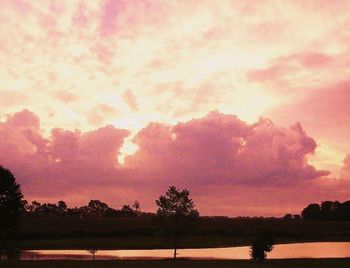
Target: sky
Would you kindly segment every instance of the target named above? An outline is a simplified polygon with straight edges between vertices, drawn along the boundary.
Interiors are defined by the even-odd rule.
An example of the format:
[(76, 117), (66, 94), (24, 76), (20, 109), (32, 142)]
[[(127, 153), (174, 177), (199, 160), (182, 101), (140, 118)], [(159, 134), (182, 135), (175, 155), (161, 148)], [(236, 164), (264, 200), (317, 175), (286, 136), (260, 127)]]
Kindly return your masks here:
[(20, 183), (26, 200), (44, 202), (66, 201), (69, 206), (80, 206), (92, 199), (99, 199), (116, 208), (138, 199), (144, 211), (155, 211), (155, 200), (171, 185), (188, 189), (202, 215), (282, 216), (287, 213), (299, 213), (307, 204), (327, 200), (348, 201), (350, 194), (350, 22), (350, 1), (300, 1), (122, 0), (85, 1), (73, 0), (1, 0), (0, 21), (0, 164), (10, 169)]

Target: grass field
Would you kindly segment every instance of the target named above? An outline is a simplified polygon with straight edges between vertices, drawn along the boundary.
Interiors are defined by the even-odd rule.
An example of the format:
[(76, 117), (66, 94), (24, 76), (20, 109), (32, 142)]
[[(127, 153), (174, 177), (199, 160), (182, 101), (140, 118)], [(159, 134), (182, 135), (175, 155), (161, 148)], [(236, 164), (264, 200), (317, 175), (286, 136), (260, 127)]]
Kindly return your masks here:
[[(152, 217), (140, 217), (122, 218), (118, 217), (104, 218), (89, 218), (81, 219), (77, 218), (53, 217), (45, 218), (24, 218), (21, 230), (15, 234), (17, 238), (56, 238), (69, 237), (67, 238), (79, 237), (126, 236), (154, 236), (160, 233), (159, 228)], [(262, 228), (268, 228), (272, 231), (279, 237), (309, 237), (332, 236), (342, 236), (346, 235), (350, 236), (350, 222), (342, 222), (312, 221), (272, 219), (245, 219), (229, 218), (201, 217), (196, 228), (192, 229), (190, 234), (197, 235), (230, 236), (252, 236)]]
[(159, 260), (137, 261), (76, 261), (0, 261), (0, 268), (125, 268), (186, 268), (252, 268), (256, 267), (263, 268), (340, 268), (346, 268), (350, 267), (350, 258), (344, 259), (297, 259), (275, 260), (269, 260), (263, 263), (256, 263), (249, 261), (233, 260), (235, 261), (213, 260), (179, 260), (175, 261), (171, 260)]
[[(172, 248), (172, 244), (161, 232), (156, 224), (149, 218), (137, 217), (133, 218), (97, 218), (93, 219), (63, 218), (25, 218), (21, 229), (13, 238), (0, 242), (0, 249), (84, 249), (88, 248), (105, 249), (141, 249), (164, 248)], [(313, 241), (350, 241), (350, 222), (327, 222), (289, 221), (278, 219), (242, 219), (220, 218), (201, 218), (197, 228), (187, 234), (180, 240), (179, 248), (188, 248), (219, 247), (250, 245), (256, 233), (262, 228), (269, 228), (276, 238), (276, 243), (304, 242)]]

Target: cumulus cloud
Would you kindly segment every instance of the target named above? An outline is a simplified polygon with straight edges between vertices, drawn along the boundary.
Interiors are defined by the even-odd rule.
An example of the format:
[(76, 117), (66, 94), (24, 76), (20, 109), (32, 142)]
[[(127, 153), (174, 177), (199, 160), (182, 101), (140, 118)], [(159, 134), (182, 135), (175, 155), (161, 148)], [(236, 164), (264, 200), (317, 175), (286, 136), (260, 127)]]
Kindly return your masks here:
[(350, 122), (350, 109), (348, 104), (350, 101), (350, 96), (349, 92), (350, 86), (350, 81), (348, 79), (327, 86), (319, 87), (315, 87), (302, 96), (298, 97), (298, 100), (270, 110), (266, 114), (267, 116), (273, 118), (276, 123), (282, 125), (290, 124), (290, 122), (300, 121), (309, 134), (315, 138), (321, 146), (318, 148), (318, 152), (315, 159), (317, 164), (331, 171), (336, 177), (342, 165), (342, 161), (344, 157), (350, 150), (350, 145), (347, 141), (350, 134), (350, 130), (349, 126)]
[[(208, 202), (219, 204), (223, 194), (235, 193), (235, 198), (228, 198), (233, 202), (249, 199), (246, 205), (246, 213), (256, 213), (261, 204), (253, 197), (258, 188), (262, 197), (270, 207), (264, 213), (277, 213), (276, 201), (297, 196), (297, 192), (309, 186), (303, 201), (315, 198), (315, 194), (327, 189), (317, 186), (317, 179), (328, 176), (328, 171), (317, 169), (308, 162), (308, 156), (314, 152), (317, 145), (313, 139), (305, 133), (300, 124), (296, 124), (289, 128), (280, 128), (267, 119), (260, 119), (257, 123), (249, 124), (232, 115), (213, 112), (204, 117), (170, 125), (158, 123), (151, 123), (135, 135), (134, 142), (139, 148), (134, 154), (127, 157), (124, 165), (120, 165), (117, 158), (125, 139), (130, 132), (110, 125), (86, 132), (54, 128), (48, 137), (44, 137), (41, 130), (39, 118), (27, 109), (8, 117), (6, 121), (0, 123), (0, 163), (13, 171), (18, 178), (23, 187), (26, 198), (49, 201), (64, 197), (69, 203), (80, 204), (92, 197), (97, 197), (109, 202), (116, 202), (116, 192), (121, 202), (133, 198), (140, 199), (146, 209), (153, 209), (155, 198), (171, 184), (189, 188), (197, 199), (204, 214), (215, 213)], [(221, 213), (234, 215), (238, 210), (232, 211), (232, 207), (223, 207)], [(292, 205), (293, 201), (289, 200), (285, 206)], [(244, 214), (244, 205), (239, 211)]]
[(119, 179), (119, 164), (117, 160), (119, 150), (123, 143), (124, 138), (128, 136), (129, 132), (125, 130), (116, 128), (110, 125), (88, 132), (72, 131), (55, 128), (51, 131), (51, 135), (45, 139), (41, 131), (39, 118), (33, 113), (27, 110), (24, 110), (8, 117), (5, 122), (0, 123), (0, 163), (14, 171), (23, 185), (25, 191), (29, 196), (35, 193), (39, 193), (45, 197), (50, 196), (54, 191), (58, 195), (72, 191), (71, 186), (82, 187), (90, 184), (102, 184), (113, 178)]
[(313, 153), (316, 147), (315, 141), (305, 133), (299, 123), (289, 128), (282, 128), (275, 126), (269, 119), (262, 119), (256, 123), (250, 125), (231, 115), (225, 115), (217, 112), (213, 112), (205, 117), (170, 126), (152, 123), (138, 133), (134, 140), (140, 149), (134, 154), (128, 157), (125, 162), (127, 167), (139, 169), (146, 173), (151, 178), (156, 176), (168, 179), (191, 185), (206, 185), (231, 184), (256, 185), (269, 184), (273, 185), (284, 184), (292, 184), (299, 180), (308, 180), (327, 175), (328, 171), (318, 170), (307, 162), (307, 156)]

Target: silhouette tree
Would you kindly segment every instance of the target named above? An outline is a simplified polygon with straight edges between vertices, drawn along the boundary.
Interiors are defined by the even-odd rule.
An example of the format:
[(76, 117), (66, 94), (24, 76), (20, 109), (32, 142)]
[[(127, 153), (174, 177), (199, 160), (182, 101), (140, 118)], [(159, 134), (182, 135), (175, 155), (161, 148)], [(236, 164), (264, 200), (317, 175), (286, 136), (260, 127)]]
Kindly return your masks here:
[(19, 227), (20, 219), (21, 215), (23, 211), (23, 205), (22, 200), (23, 196), (21, 192), (20, 185), (17, 183), (15, 178), (11, 171), (1, 166), (0, 167), (0, 228), (1, 240), (10, 232), (15, 230)]
[(178, 189), (174, 186), (169, 187), (169, 188), (164, 196), (163, 195), (156, 201), (157, 207), (158, 205), (157, 215), (161, 221), (163, 228), (169, 233), (173, 240), (174, 246), (174, 259), (176, 259), (177, 253), (178, 241), (180, 236), (190, 225), (194, 223), (199, 216), (199, 214), (195, 207), (193, 200), (189, 198), (190, 193), (187, 189), (181, 190)]
[(287, 215), (283, 216), (283, 219), (286, 220), (292, 220), (293, 219), (293, 215), (291, 214), (285, 214)]
[(39, 202), (35, 201), (33, 201), (31, 205), (31, 209), (35, 215), (36, 214), (38, 214), (36, 213), (40, 210), (41, 204)]
[(99, 251), (97, 249), (93, 248), (92, 249), (88, 249), (87, 252), (88, 252), (92, 255), (92, 259), (94, 262), (95, 258), (95, 254)]
[(123, 205), (119, 212), (118, 211), (119, 215), (120, 215), (124, 217), (130, 217), (137, 216), (137, 215), (134, 210), (129, 206), (131, 205)]
[(88, 212), (91, 217), (102, 217), (107, 212), (109, 208), (107, 204), (99, 200), (90, 200), (90, 201), (88, 204)]
[(342, 203), (338, 201), (323, 201), (320, 205), (315, 203), (314, 204), (310, 204), (305, 208), (303, 210), (301, 214), (302, 214), (302, 218), (305, 220), (315, 220), (338, 221), (346, 221), (350, 220), (350, 200)]
[(350, 220), (350, 201), (346, 201), (340, 204), (339, 205), (335, 213), (337, 215), (335, 216), (337, 220)]
[(64, 214), (66, 212), (67, 208), (67, 206), (65, 202), (63, 201), (58, 201), (58, 208), (61, 214)]
[(267, 253), (272, 251), (274, 242), (274, 239), (272, 235), (268, 230), (264, 229), (263, 229), (258, 235), (253, 242), (251, 247), (250, 254), (252, 260), (262, 261), (266, 259), (267, 257)]
[(315, 203), (316, 204), (310, 204), (303, 210), (301, 214), (303, 218), (303, 219), (308, 220), (316, 220), (320, 219), (321, 213), (321, 209), (319, 205)]
[(133, 207), (133, 209), (136, 214), (136, 215), (140, 215), (141, 213), (141, 207), (139, 201), (135, 200), (135, 201), (132, 207)]

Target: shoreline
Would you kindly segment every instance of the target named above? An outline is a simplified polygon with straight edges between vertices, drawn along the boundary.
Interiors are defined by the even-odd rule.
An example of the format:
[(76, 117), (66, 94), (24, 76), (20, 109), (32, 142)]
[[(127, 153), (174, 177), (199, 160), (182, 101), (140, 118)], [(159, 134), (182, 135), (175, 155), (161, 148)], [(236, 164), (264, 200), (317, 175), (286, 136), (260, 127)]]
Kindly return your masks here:
[(61, 261), (57, 260), (37, 261), (38, 260), (30, 261), (0, 261), (0, 268), (20, 268), (24, 267), (29, 268), (42, 268), (47, 267), (54, 268), (58, 267), (69, 268), (111, 268), (117, 267), (140, 268), (162, 268), (166, 267), (189, 268), (187, 267), (196, 268), (243, 268), (265, 267), (274, 268), (281, 268), (279, 267), (288, 268), (302, 267), (315, 268), (323, 267), (342, 268), (348, 268), (350, 265), (350, 258), (340, 258), (338, 259), (330, 258), (328, 259), (279, 259), (269, 260), (259, 263), (248, 260), (189, 260), (179, 259), (175, 261), (170, 259), (164, 260), (149, 260), (145, 261), (139, 260), (120, 260), (106, 261), (102, 260), (88, 261), (83, 260), (81, 261)]
[[(4, 251), (9, 250), (85, 250), (88, 248), (92, 248), (98, 250), (156, 250), (173, 249), (170, 243), (160, 240), (162, 246), (158, 247), (153, 247), (150, 245), (145, 245), (141, 246), (137, 245), (137, 241), (133, 244), (126, 245), (122, 246), (123, 242), (120, 241), (118, 237), (104, 238), (106, 237), (96, 237), (94, 238), (71, 238), (39, 239), (35, 240), (31, 239), (15, 240), (4, 240), (1, 244), (0, 250)], [(187, 243), (184, 241), (178, 249), (199, 249), (243, 247), (249, 246), (251, 245), (250, 241), (253, 237), (232, 237), (231, 243), (226, 241), (219, 242), (212, 244), (203, 243), (203, 246), (198, 245), (201, 243)], [(275, 245), (282, 244), (314, 243), (321, 242), (350, 242), (350, 237), (323, 237), (319, 238), (289, 239), (288, 238), (276, 239)], [(106, 241), (107, 246), (102, 246), (100, 239)], [(84, 244), (85, 240), (92, 242), (87, 245)], [(113, 242), (117, 245), (112, 246)], [(40, 242), (40, 246), (36, 244)], [(153, 237), (147, 237), (150, 239)], [(207, 239), (209, 237), (203, 237)], [(132, 239), (133, 237), (128, 238)]]

